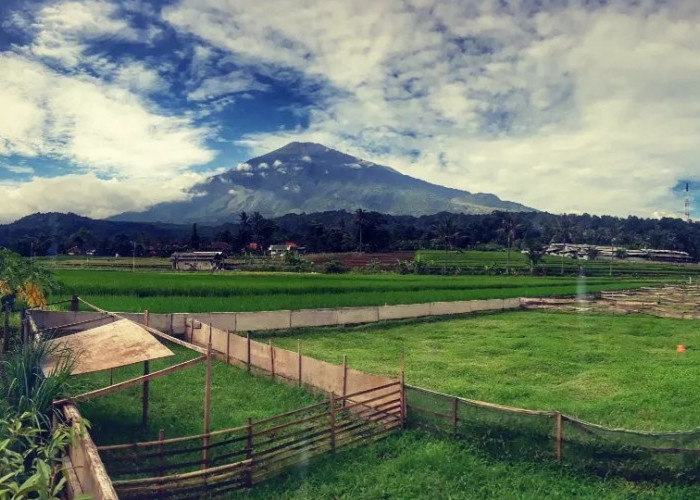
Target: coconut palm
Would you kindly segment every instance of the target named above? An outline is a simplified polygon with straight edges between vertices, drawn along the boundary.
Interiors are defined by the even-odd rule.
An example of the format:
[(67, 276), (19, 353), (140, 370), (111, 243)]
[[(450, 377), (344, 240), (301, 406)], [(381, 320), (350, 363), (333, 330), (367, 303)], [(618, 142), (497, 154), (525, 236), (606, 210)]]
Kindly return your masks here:
[(447, 261), (448, 251), (453, 248), (454, 241), (459, 234), (459, 232), (452, 217), (448, 216), (442, 216), (432, 226), (433, 231), (436, 233), (436, 239), (443, 247), (445, 251), (443, 266), (443, 274), (446, 274), (447, 270)]

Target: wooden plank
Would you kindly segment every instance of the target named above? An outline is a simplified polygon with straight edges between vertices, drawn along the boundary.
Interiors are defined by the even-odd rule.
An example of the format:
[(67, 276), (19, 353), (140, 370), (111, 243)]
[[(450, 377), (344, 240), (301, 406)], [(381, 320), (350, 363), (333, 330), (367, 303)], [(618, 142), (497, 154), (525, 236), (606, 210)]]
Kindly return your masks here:
[(239, 468), (241, 468), (249, 464), (249, 459), (234, 463), (218, 466), (196, 471), (159, 477), (132, 479), (114, 481), (113, 484), (116, 487), (124, 487), (132, 485), (137, 486), (143, 486), (153, 484), (163, 483), (167, 481), (175, 481), (205, 476), (217, 472), (230, 471)]
[(300, 339), (299, 338), (297, 343), (298, 365), (298, 386), (300, 386), (301, 388), (302, 382), (302, 359), (300, 343)]
[(345, 406), (347, 399), (346, 400), (347, 392), (347, 356), (345, 353), (343, 356), (343, 370), (342, 393), (342, 406)]
[(54, 401), (54, 406), (62, 405), (66, 403), (84, 401), (99, 396), (113, 393), (142, 383), (146, 380), (151, 380), (156, 379), (185, 368), (205, 360), (207, 356), (202, 356), (167, 368), (139, 377), (125, 381), (103, 388), (60, 400)]

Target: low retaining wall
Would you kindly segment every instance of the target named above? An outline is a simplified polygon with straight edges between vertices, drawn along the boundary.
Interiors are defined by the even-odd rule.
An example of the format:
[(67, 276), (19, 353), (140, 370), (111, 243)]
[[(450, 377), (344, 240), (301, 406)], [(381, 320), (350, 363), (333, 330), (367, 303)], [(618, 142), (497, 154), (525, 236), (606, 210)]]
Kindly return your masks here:
[[(149, 326), (161, 331), (176, 335), (184, 335), (186, 328), (186, 322), (188, 318), (211, 325), (222, 330), (237, 331), (256, 331), (369, 323), (386, 320), (405, 319), (434, 316), (442, 316), (477, 312), (516, 309), (521, 307), (521, 298), (495, 299), (358, 307), (291, 310), (248, 312), (234, 312), (149, 314)], [(61, 327), (62, 332), (71, 333), (114, 321), (112, 317), (96, 312), (63, 312), (32, 310), (31, 315), (39, 330), (48, 331)], [(117, 313), (121, 316), (143, 324), (145, 313)], [(83, 323), (90, 319), (94, 319), (95, 323)]]
[(80, 495), (88, 495), (95, 500), (117, 500), (117, 496), (97, 449), (89, 434), (82, 425), (80, 413), (74, 405), (68, 404), (63, 409), (64, 416), (70, 423), (73, 434), (73, 441), (69, 446), (67, 454), (64, 460), (69, 498), (73, 498)]

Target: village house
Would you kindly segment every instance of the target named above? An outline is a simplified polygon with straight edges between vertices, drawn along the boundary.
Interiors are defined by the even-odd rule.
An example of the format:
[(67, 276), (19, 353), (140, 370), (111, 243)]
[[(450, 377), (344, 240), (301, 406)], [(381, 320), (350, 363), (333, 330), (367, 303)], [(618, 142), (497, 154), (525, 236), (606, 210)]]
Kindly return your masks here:
[(288, 253), (305, 253), (305, 247), (301, 247), (294, 242), (287, 242), (283, 244), (275, 244), (268, 247), (267, 251), (270, 256), (282, 256)]

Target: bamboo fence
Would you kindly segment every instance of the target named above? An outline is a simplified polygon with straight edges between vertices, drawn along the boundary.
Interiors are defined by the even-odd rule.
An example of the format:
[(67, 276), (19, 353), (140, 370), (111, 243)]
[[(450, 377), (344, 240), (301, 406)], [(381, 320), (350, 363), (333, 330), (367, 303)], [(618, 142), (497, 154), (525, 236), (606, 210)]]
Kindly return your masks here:
[(351, 445), (370, 442), (388, 435), (403, 426), (403, 385), (399, 380), (385, 385), (340, 397), (332, 393), (326, 401), (254, 422), (249, 419), (246, 425), (199, 435), (165, 439), (161, 431), (157, 441), (105, 446), (98, 447), (119, 498), (170, 498), (182, 496), (215, 495), (230, 491), (246, 489), (278, 474), (288, 467), (307, 462), (314, 457)]

